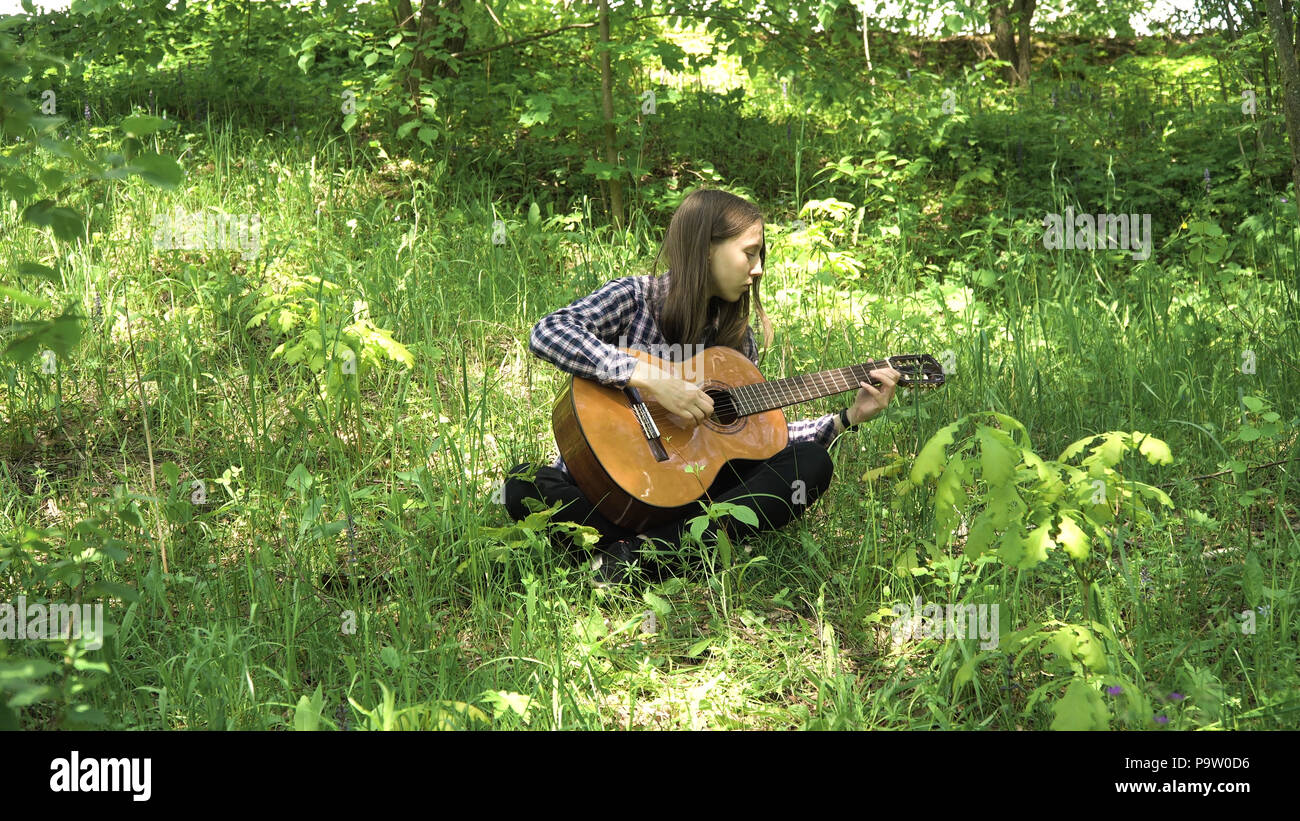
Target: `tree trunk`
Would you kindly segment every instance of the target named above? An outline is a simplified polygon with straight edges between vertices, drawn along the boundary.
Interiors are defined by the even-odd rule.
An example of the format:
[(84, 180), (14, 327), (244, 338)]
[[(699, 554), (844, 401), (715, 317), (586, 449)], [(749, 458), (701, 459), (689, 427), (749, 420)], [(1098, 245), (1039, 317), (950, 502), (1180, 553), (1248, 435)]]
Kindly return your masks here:
[(1016, 10), (1019, 15), (1019, 33), (1017, 45), (1017, 71), (1020, 83), (1025, 84), (1030, 76), (1031, 66), (1032, 17), (1036, 6), (1036, 0), (1016, 0)]
[[(610, 43), (610, 31), (609, 10), (607, 0), (599, 0), (599, 40), (605, 48), (601, 55), (601, 77), (604, 119), (605, 123), (604, 134), (605, 162), (610, 165), (617, 165), (616, 134), (614, 119), (613, 88), (613, 77), (609, 47)], [(622, 179), (612, 178), (608, 181), (610, 196), (610, 206), (612, 221), (620, 231), (623, 227), (623, 192)]]
[(1297, 60), (1296, 47), (1288, 21), (1283, 11), (1281, 0), (1266, 0), (1267, 15), (1273, 31), (1277, 61), (1282, 80), (1281, 93), (1292, 159), (1292, 176), (1295, 189), (1295, 206), (1300, 213), (1300, 67)]
[(1027, 84), (1031, 68), (1032, 17), (1037, 0), (990, 0), (989, 7), (990, 30), (994, 41), (994, 50), (998, 59), (1010, 64), (1004, 70), (1004, 76), (1008, 84), (1021, 85)]
[[(415, 99), (414, 103), (418, 108), (418, 97), (422, 80), (435, 76), (446, 77), (452, 74), (450, 65), (444, 60), (430, 54), (436, 50), (437, 55), (462, 52), (466, 47), (466, 32), (458, 13), (459, 0), (420, 0), (417, 11), (410, 0), (395, 0), (395, 13), (398, 29), (412, 45), (414, 57), (405, 79), (405, 90)], [(451, 8), (454, 1), (457, 9)]]
[[(467, 32), (461, 19), (460, 0), (442, 0), (436, 3), (432, 0), (424, 0), (425, 9), (421, 14), (421, 39), (427, 43), (429, 32), (435, 30), (441, 33), (437, 46), (436, 55), (453, 54), (464, 51), (467, 44)], [(426, 56), (424, 60), (425, 76), (449, 77), (453, 73), (450, 64), (443, 59), (430, 59)], [(436, 11), (428, 7), (436, 7)]]
[(408, 41), (412, 41), (415, 54), (415, 59), (407, 70), (404, 83), (407, 93), (418, 100), (418, 95), (422, 74), (419, 69), (421, 49), (419, 38), (419, 26), (410, 0), (396, 0), (395, 16), (398, 29)]
[(1017, 74), (1016, 70), (1017, 60), (1014, 36), (1008, 14), (1008, 0), (991, 0), (989, 13), (990, 19), (990, 29), (994, 42), (994, 49), (998, 59), (1007, 62), (1008, 66), (1004, 68), (1004, 77), (1009, 85), (1017, 84)]

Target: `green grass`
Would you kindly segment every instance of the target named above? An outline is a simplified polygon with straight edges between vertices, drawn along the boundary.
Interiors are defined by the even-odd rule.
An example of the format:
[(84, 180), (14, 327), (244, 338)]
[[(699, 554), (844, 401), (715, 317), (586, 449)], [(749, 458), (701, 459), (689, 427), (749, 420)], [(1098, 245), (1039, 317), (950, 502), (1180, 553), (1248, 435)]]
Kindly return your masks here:
[[(768, 379), (900, 353), (954, 353), (956, 374), (932, 395), (900, 395), (886, 414), (836, 443), (834, 484), (801, 522), (740, 548), (730, 569), (706, 551), (708, 568), (646, 589), (591, 590), (585, 569), (566, 565), (541, 534), (525, 533), (511, 549), (483, 529), (510, 524), (491, 496), (509, 465), (551, 458), (550, 411), (562, 374), (529, 354), (526, 336), (535, 320), (613, 278), (647, 271), (662, 228), (651, 215), (620, 237), (578, 210), (532, 223), (483, 176), (458, 175), (447, 163), (374, 162), (335, 137), (307, 131), (299, 141), (258, 137), (227, 122), (163, 146), (190, 145), (187, 189), (169, 195), (121, 184), (92, 211), (93, 241), (71, 253), (53, 294), (102, 305), (102, 318), (53, 376), (26, 362), (0, 388), (4, 456), (0, 472), (0, 531), (70, 526), (106, 506), (115, 486), (137, 493), (140, 515), (109, 522), (129, 555), (101, 572), (140, 591), (138, 601), (107, 599), (108, 618), (120, 626), (100, 656), (110, 669), (81, 700), (100, 710), (111, 728), (292, 728), (297, 704), (320, 688), (320, 727), (395, 726), (558, 729), (741, 728), (1042, 729), (1066, 686), (1038, 652), (981, 663), (960, 696), (952, 695), (958, 668), (975, 653), (975, 640), (894, 642), (879, 609), (910, 600), (1001, 604), (1004, 633), (1038, 622), (1085, 623), (1084, 596), (1059, 551), (1031, 571), (962, 558), (961, 546), (936, 546), (929, 492), (900, 496), (892, 478), (864, 475), (915, 454), (936, 429), (969, 412), (994, 409), (1024, 422), (1043, 459), (1092, 432), (1142, 430), (1169, 443), (1174, 465), (1126, 460), (1125, 477), (1167, 487), (1176, 507), (1143, 528), (1122, 520), (1115, 553), (1102, 557), (1090, 618), (1118, 636), (1107, 669), (1134, 682), (1173, 728), (1267, 729), (1293, 726), (1300, 701), (1296, 646), (1300, 514), (1292, 464), (1210, 478), (1233, 459), (1253, 466), (1297, 456), (1296, 294), (1283, 266), (1287, 247), (1241, 241), (1229, 268), (1196, 262), (1182, 232), (1166, 229), (1147, 263), (1119, 254), (1044, 251), (1035, 217), (1007, 177), (934, 211), (964, 168), (887, 180), (895, 199), (852, 241), (852, 220), (803, 215), (808, 228), (791, 230), (794, 214), (768, 203), (769, 268), (762, 289), (778, 335), (762, 364)], [(262, 252), (249, 263), (230, 250), (150, 251), (149, 216), (176, 207), (261, 215)], [(1227, 438), (1242, 428), (1237, 390), (1272, 402), (1282, 429), (1248, 442)], [(839, 157), (863, 136), (811, 133), (804, 157)], [(24, 727), (68, 726), (56, 697), (22, 708)], [(274, 353), (313, 329), (324, 342), (318, 367)], [(6, 260), (48, 257), (48, 245), (35, 232), (19, 234)], [(1032, 180), (1037, 198), (1060, 207), (1079, 201), (1046, 176)], [(864, 184), (850, 179), (811, 193), (859, 204)], [(355, 328), (366, 317), (410, 352), (412, 362)], [(343, 350), (328, 344), (350, 327), (359, 374), (342, 373)], [(793, 419), (841, 408), (848, 395), (789, 409)], [(0, 572), (6, 599), (31, 587), (15, 566)], [(60, 646), (7, 642), (8, 649), (58, 660)], [(1255, 635), (1243, 635), (1233, 614), (1263, 605)], [(1123, 700), (1113, 701), (1112, 726), (1152, 726), (1150, 714), (1122, 720)], [(262, 296), (280, 300), (266, 322), (247, 327)], [(873, 229), (897, 219), (916, 228), (899, 236)], [(507, 221), (507, 243), (491, 244), (492, 219)], [(190, 505), (190, 481), (204, 482), (207, 503)], [(164, 462), (178, 466), (180, 492), (164, 481)], [(1239, 369), (1246, 348), (1258, 357), (1255, 375)]]

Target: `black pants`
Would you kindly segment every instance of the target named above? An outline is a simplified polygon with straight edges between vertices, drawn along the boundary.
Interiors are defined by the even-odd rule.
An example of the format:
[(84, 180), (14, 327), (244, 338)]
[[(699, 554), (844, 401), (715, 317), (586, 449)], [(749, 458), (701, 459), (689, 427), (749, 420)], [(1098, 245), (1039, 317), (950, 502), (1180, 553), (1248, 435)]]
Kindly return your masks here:
[[(813, 442), (796, 442), (767, 460), (734, 460), (724, 465), (708, 491), (707, 498), (715, 502), (730, 502), (745, 505), (756, 512), (760, 527), (755, 528), (732, 517), (724, 517), (722, 522), (733, 544), (748, 536), (781, 527), (802, 514), (830, 485), (834, 465), (825, 447)], [(525, 463), (512, 468), (507, 476), (503, 496), (507, 510), (514, 520), (521, 520), (530, 513), (521, 500), (529, 496), (550, 505), (560, 502), (564, 505), (552, 520), (591, 525), (602, 534), (597, 549), (636, 535), (634, 531), (616, 525), (601, 514), (566, 473), (549, 466), (536, 466), (536, 480), (531, 482), (519, 477), (533, 472), (533, 466)], [(703, 513), (699, 501), (676, 509), (674, 520), (646, 531), (642, 534), (655, 540), (657, 549), (675, 551), (680, 545), (687, 521)], [(717, 523), (711, 523), (701, 537), (707, 545), (716, 537)], [(567, 537), (559, 537), (575, 559), (583, 557)]]

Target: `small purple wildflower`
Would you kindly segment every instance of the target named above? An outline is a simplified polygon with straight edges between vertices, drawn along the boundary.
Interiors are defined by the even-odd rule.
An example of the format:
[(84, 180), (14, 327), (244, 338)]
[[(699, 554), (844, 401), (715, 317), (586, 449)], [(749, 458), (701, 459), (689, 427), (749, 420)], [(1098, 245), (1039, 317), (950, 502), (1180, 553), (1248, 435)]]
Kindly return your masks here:
[(1117, 685), (1107, 688), (1107, 693), (1112, 696), (1122, 693), (1122, 686)]
[(1171, 692), (1168, 697), (1169, 700), (1179, 701), (1184, 699), (1186, 697), (1184, 695), (1177, 692)]
[(1169, 718), (1163, 715), (1157, 715), (1154, 719), (1156, 723), (1161, 724), (1166, 724), (1169, 722)]

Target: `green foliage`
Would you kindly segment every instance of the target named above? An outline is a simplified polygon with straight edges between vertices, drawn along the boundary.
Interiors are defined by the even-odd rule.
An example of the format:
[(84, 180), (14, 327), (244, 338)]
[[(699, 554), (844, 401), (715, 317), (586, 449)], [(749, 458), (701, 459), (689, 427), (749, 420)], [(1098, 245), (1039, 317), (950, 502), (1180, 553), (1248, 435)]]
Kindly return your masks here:
[[(107, 725), (128, 727), (461, 728), (764, 727), (1125, 728), (1286, 726), (1295, 691), (1293, 494), (1276, 462), (1294, 456), (1294, 207), (1284, 202), (1288, 156), (1259, 78), (1261, 37), (1104, 44), (1037, 36), (1033, 86), (1008, 89), (994, 60), (973, 64), (965, 43), (901, 36), (871, 17), (872, 72), (864, 67), (860, 14), (848, 3), (770, 3), (749, 19), (718, 9), (701, 32), (672, 33), (628, 3), (614, 10), (616, 163), (603, 162), (598, 60), (590, 6), (520, 5), (442, 4), (430, 30), (397, 32), (387, 5), (87, 2), (19, 24), (31, 78), (3, 75), (12, 106), (56, 89), (61, 115), (84, 101), (94, 114), (50, 123), (34, 113), (0, 152), (14, 257), (1, 292), (15, 358), (58, 352), (58, 376), (15, 368), (0, 383), (0, 405), (15, 436), (0, 475), (12, 552), (0, 582), (84, 600), (95, 580), (142, 590), (140, 601), (95, 588), (126, 611), (114, 639), (80, 671), (53, 644), (5, 642), (0, 661), (1, 720), (29, 727)], [(536, 318), (614, 276), (645, 268), (672, 210), (697, 183), (749, 195), (767, 214), (769, 273), (763, 294), (782, 347), (768, 378), (902, 350), (953, 351), (959, 370), (943, 391), (919, 401), (901, 391), (891, 411), (839, 445), (833, 490), (798, 524), (742, 547), (720, 530), (703, 569), (641, 591), (589, 594), (586, 575), (559, 556), (557, 536), (589, 547), (595, 535), (550, 509), (507, 523), (482, 491), (508, 454), (544, 451), (554, 373), (531, 358), (524, 341)], [(213, 259), (174, 262), (124, 241), (150, 188), (180, 183), (175, 197), (261, 199), (279, 236), (314, 237), (236, 271)], [(1000, 603), (1005, 609), (997, 648), (925, 638), (883, 664), (881, 603), (916, 594), (957, 606)], [(1137, 266), (1123, 253), (1052, 255), (1041, 246), (1042, 214), (1065, 209), (1154, 214), (1154, 258)], [(123, 496), (120, 518), (79, 536), (27, 524), (97, 516), (104, 486), (139, 486), (156, 466), (158, 500)], [(323, 400), (350, 406), (368, 439), (303, 436)], [(600, 212), (602, 184), (628, 182), (631, 228), (611, 242)], [(1188, 457), (1171, 516), (1151, 477), (1174, 451)], [(346, 234), (339, 225), (396, 211), (419, 230)], [(166, 577), (133, 555), (150, 541), (161, 530), (175, 571)], [(226, 494), (208, 510), (193, 500), (190, 477), (218, 475)], [(717, 505), (689, 524), (689, 541), (749, 507)], [(115, 538), (128, 559), (79, 568), (69, 562)], [(1035, 456), (1021, 421), (1040, 446), (1099, 430), (1049, 462)], [(1244, 331), (1261, 357), (1257, 382), (1235, 372)], [(78, 305), (103, 296), (109, 326), (82, 330)], [(1044, 24), (1097, 31), (1107, 9)], [(367, 572), (337, 573), (331, 548), (363, 558)], [(508, 39), (573, 24), (585, 27), (490, 51)], [(1261, 112), (1244, 118), (1236, 95), (1253, 81)], [(1018, 420), (978, 414), (947, 424), (972, 407), (1014, 408)], [(984, 11), (972, 6), (945, 22), (970, 32)], [(917, 455), (910, 479), (892, 489), (880, 481)], [(485, 246), (493, 218), (510, 228), (506, 245)], [(189, 178), (154, 157), (184, 155)], [(640, 112), (644, 91), (655, 90), (657, 112)], [(151, 423), (152, 463), (139, 417)]]
[(268, 281), (257, 291), (245, 298), (244, 304), (251, 315), (244, 328), (253, 328), (265, 323), (280, 334), (289, 337), (272, 351), (272, 358), (282, 358), (288, 364), (303, 364), (312, 375), (325, 377), (319, 386), (323, 398), (358, 400), (358, 382), (372, 369), (381, 367), (385, 360), (396, 362), (409, 369), (414, 365), (413, 355), (405, 346), (393, 338), (391, 332), (376, 325), (369, 316), (368, 305), (364, 300), (354, 299), (349, 309), (346, 304), (344, 287), (326, 276), (288, 273)]
[[(124, 493), (119, 486), (113, 497), (95, 505), (92, 514), (69, 529), (20, 527), (10, 532), (0, 532), (0, 578), (22, 578), (23, 604), (30, 615), (36, 607), (88, 605), (102, 607), (102, 618), (80, 619), (81, 628), (62, 637), (30, 638), (24, 641), (0, 639), (0, 730), (36, 726), (81, 729), (113, 726), (109, 716), (95, 706), (94, 690), (107, 682), (120, 630), (127, 630), (136, 615), (140, 596), (135, 588), (114, 580), (114, 565), (127, 561), (130, 550), (148, 542), (138, 494)], [(15, 610), (8, 618), (21, 618), (18, 599), (4, 603)], [(119, 624), (113, 611), (126, 608)], [(34, 622), (26, 627), (30, 637)]]
[[(55, 197), (86, 179), (122, 179), (136, 174), (153, 186), (175, 188), (183, 174), (174, 160), (154, 152), (142, 152), (139, 138), (152, 134), (167, 125), (156, 117), (127, 117), (121, 125), (127, 136), (121, 153), (102, 153), (93, 159), (71, 141), (57, 135), (57, 128), (67, 122), (67, 116), (41, 116), (27, 95), (41, 88), (36, 84), (46, 68), (63, 69), (67, 62), (31, 48), (17, 46), (13, 38), (0, 31), (0, 78), (16, 82), (15, 89), (0, 95), (0, 119), (6, 136), (19, 138), (18, 143), (0, 148), (0, 201), (13, 201), (22, 209), (21, 220), (34, 228), (48, 228), (56, 239), (67, 244), (82, 241), (86, 231), (83, 215), (74, 208), (58, 205)], [(3, 355), (13, 363), (25, 363), (42, 350), (51, 350), (66, 360), (79, 343), (81, 317), (70, 302), (58, 317), (47, 319), (30, 318), (10, 323)], [(53, 307), (48, 300), (6, 287), (2, 293), (30, 308), (45, 310)], [(19, 262), (19, 272), (54, 281), (56, 270), (36, 262)]]
[(379, 685), (383, 694), (381, 702), (369, 710), (349, 697), (349, 702), (367, 720), (363, 729), (385, 731), (422, 730), (461, 730), (483, 728), (491, 723), (491, 719), (479, 708), (465, 702), (449, 700), (441, 700), (419, 703), (400, 708), (396, 706), (394, 694), (381, 681)]
[[(972, 518), (964, 547), (965, 554), (972, 559), (991, 551), (1012, 567), (1028, 569), (1047, 559), (1049, 550), (1060, 546), (1080, 573), (1095, 540), (1111, 548), (1106, 526), (1115, 523), (1117, 512), (1126, 508), (1137, 522), (1152, 520), (1145, 499), (1152, 499), (1169, 508), (1173, 504), (1166, 493), (1145, 483), (1125, 480), (1114, 468), (1129, 450), (1136, 450), (1154, 465), (1173, 462), (1167, 444), (1140, 432), (1110, 432), (1081, 439), (1065, 449), (1057, 461), (1044, 461), (1032, 451), (1024, 425), (1004, 414), (989, 412), (967, 415), (937, 431), (923, 446), (908, 477), (899, 484), (900, 494), (934, 479), (935, 551), (944, 547), (968, 512)], [(958, 431), (983, 416), (997, 426), (976, 424), (973, 434), (957, 442)], [(1089, 443), (1101, 439), (1081, 461), (1082, 468), (1068, 465)]]
[[(1147, 499), (1172, 508), (1172, 501), (1163, 491), (1144, 483), (1125, 479), (1116, 469), (1128, 452), (1136, 452), (1153, 464), (1170, 464), (1174, 460), (1167, 444), (1144, 433), (1115, 431), (1087, 437), (1070, 444), (1055, 461), (1044, 461), (1033, 452), (1025, 426), (1013, 418), (995, 411), (966, 415), (933, 434), (920, 451), (909, 476), (900, 482), (900, 495), (921, 484), (934, 484), (935, 556), (941, 555), (959, 524), (970, 521), (963, 547), (965, 557), (974, 561), (988, 553), (1017, 570), (1032, 569), (1049, 560), (1054, 550), (1060, 549), (1081, 584), (1085, 620), (1090, 616), (1091, 586), (1113, 547), (1111, 533), (1123, 511), (1141, 526), (1153, 522)], [(1117, 674), (1108, 658), (1123, 653), (1108, 628), (1091, 621), (1091, 628), (1067, 623), (1049, 632), (1036, 625), (1003, 638), (1001, 652), (1014, 653), (1018, 662), (1030, 650), (1049, 650), (1075, 676), (1054, 708), (1053, 729), (1107, 729), (1109, 714), (1097, 690), (1103, 674)], [(969, 681), (980, 660), (997, 651), (986, 651), (967, 661), (954, 679), (954, 691)], [(1095, 442), (1077, 466), (1069, 464)], [(1060, 685), (1051, 681), (1040, 688), (1043, 693)], [(1105, 546), (1100, 558), (1094, 556), (1095, 543)], [(973, 425), (974, 433), (959, 439), (960, 432)]]
[(511, 560), (515, 551), (527, 549), (546, 550), (551, 549), (546, 537), (550, 534), (563, 535), (570, 539), (577, 548), (589, 550), (600, 540), (600, 533), (593, 527), (565, 521), (551, 521), (559, 511), (560, 505), (545, 507), (536, 500), (530, 498), (523, 501), (530, 512), (523, 520), (501, 527), (481, 527), (478, 534), (489, 541), (489, 546), (480, 553), (475, 551), (457, 566), (456, 573), (466, 570), (482, 570), (476, 560), (505, 563)]

